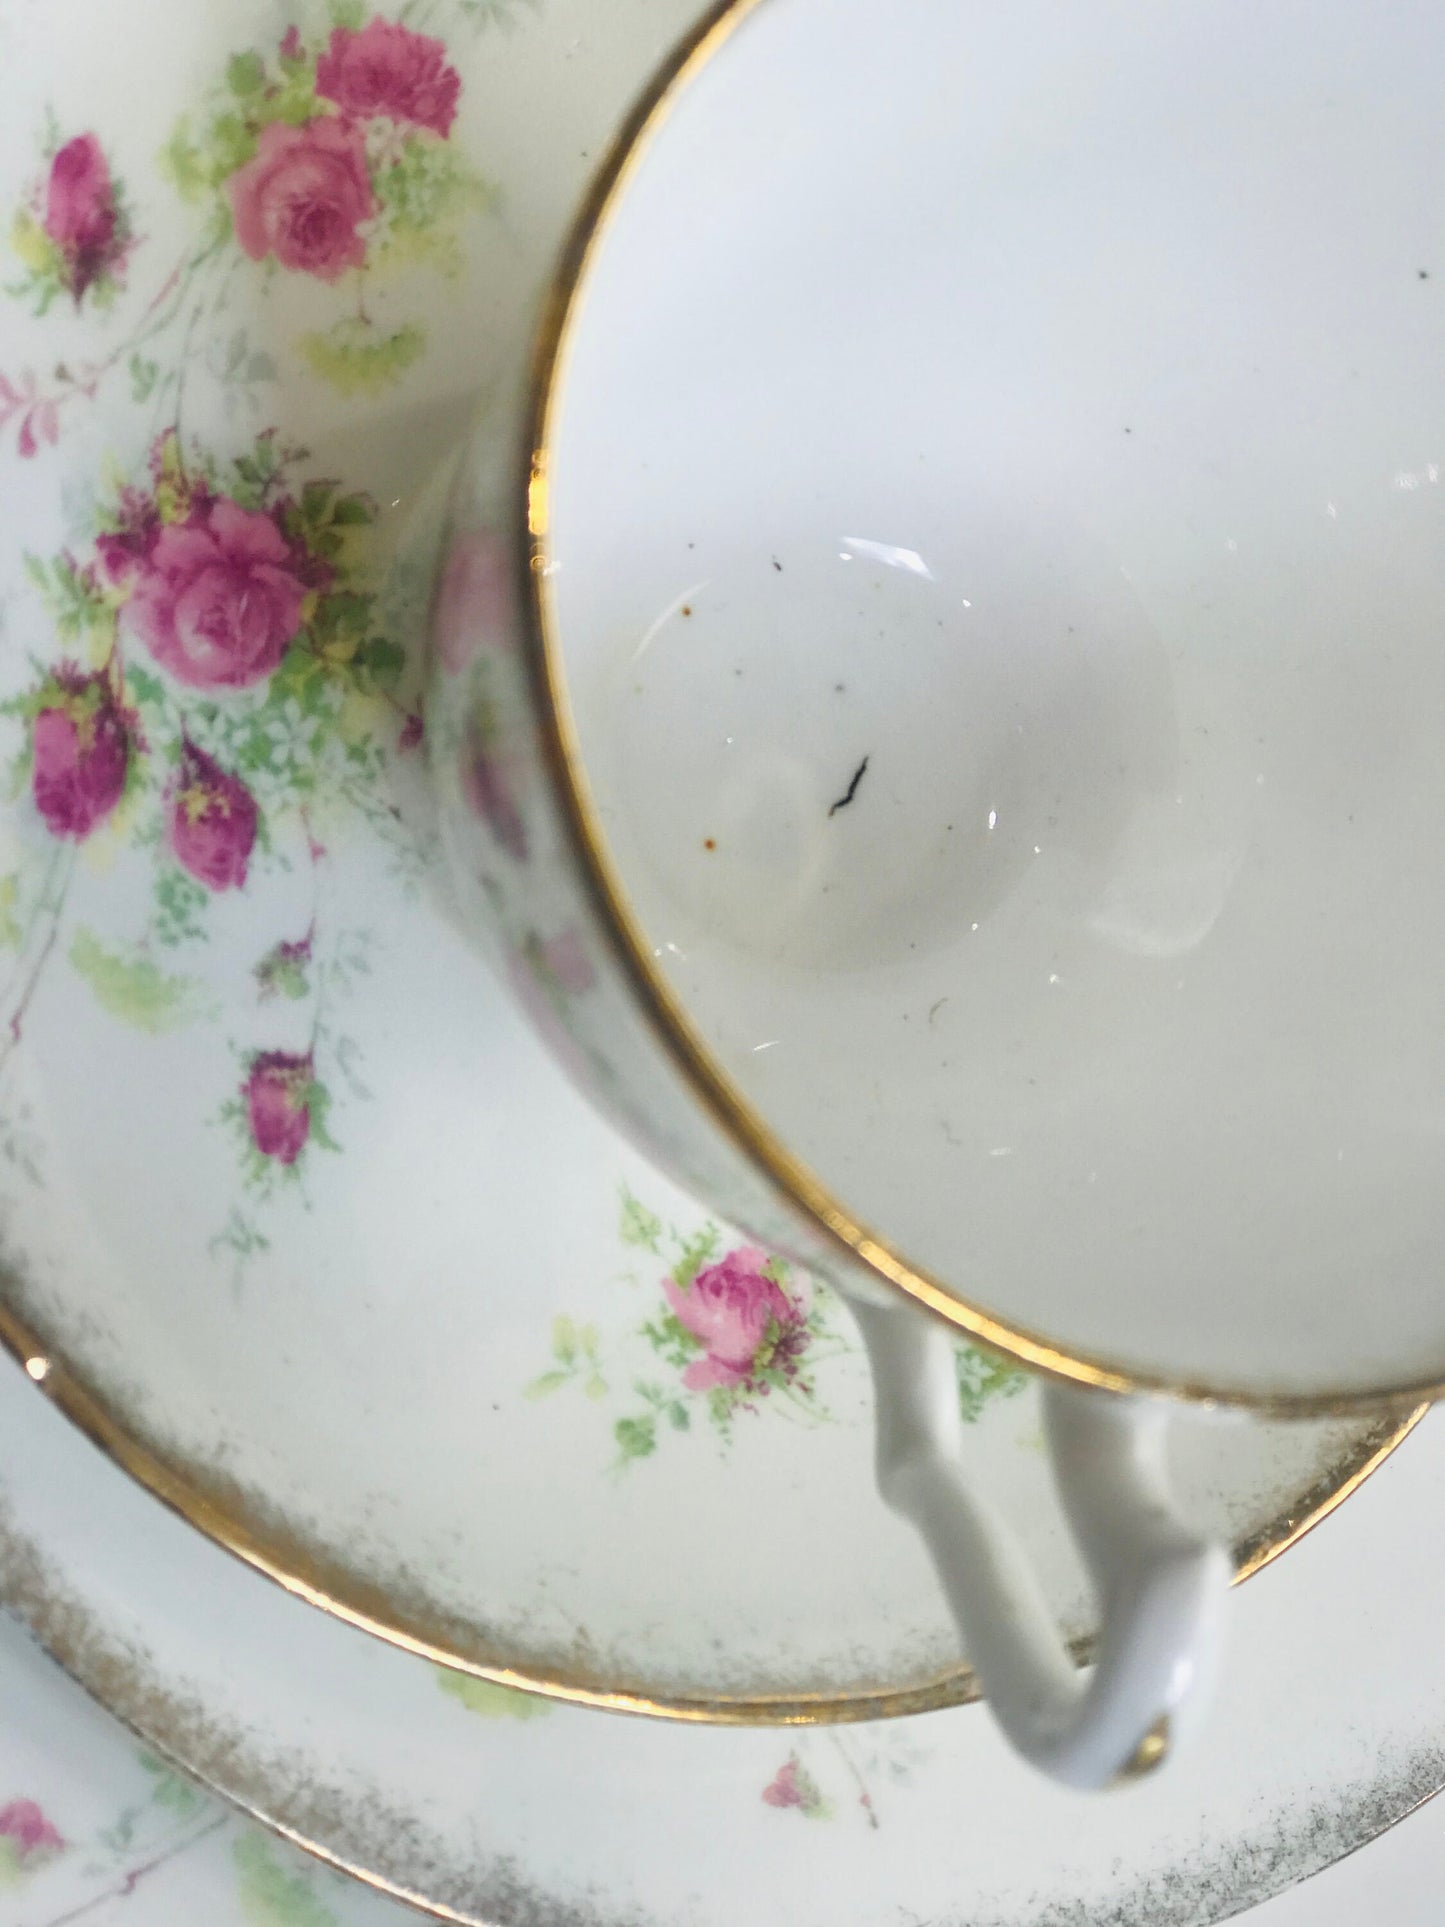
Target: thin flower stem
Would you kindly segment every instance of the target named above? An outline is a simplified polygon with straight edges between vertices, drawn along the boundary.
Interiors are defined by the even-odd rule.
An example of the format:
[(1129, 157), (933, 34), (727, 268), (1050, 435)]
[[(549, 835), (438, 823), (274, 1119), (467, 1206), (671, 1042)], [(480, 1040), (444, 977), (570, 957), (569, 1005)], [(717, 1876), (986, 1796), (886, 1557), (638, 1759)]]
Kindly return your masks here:
[(860, 1767), (856, 1764), (839, 1734), (830, 1731), (829, 1737), (848, 1771), (859, 1789), (860, 1801), (867, 1815), (870, 1828), (877, 1830), (881, 1823), (866, 1781)]
[(231, 1816), (228, 1812), (221, 1812), (202, 1827), (143, 1864), (130, 1870), (119, 1882), (111, 1885), (73, 1909), (44, 1923), (42, 1927), (69, 1927), (109, 1901), (129, 1897), (143, 1879), (196, 1846), (230, 1822)]
[(74, 867), (75, 848), (68, 847), (54, 856), (41, 901), (41, 909), (49, 911), (50, 923), (44, 939), (30, 966), (0, 1042), (0, 1070), (21, 1041), (24, 1021), (46, 965), (56, 946), (62, 916)]

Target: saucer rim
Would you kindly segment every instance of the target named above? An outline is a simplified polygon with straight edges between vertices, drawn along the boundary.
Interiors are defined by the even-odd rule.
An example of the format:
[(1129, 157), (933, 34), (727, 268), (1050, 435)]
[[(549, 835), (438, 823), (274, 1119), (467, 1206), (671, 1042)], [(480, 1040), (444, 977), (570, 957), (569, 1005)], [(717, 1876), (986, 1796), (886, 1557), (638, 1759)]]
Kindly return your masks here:
[[(224, 1505), (124, 1426), (77, 1372), (6, 1302), (0, 1299), (0, 1346), (14, 1358), (31, 1383), (115, 1465), (186, 1522), (251, 1569), (334, 1619), (436, 1666), (559, 1702), (683, 1723), (725, 1726), (822, 1726), (900, 1718), (980, 1700), (974, 1669), (965, 1664), (945, 1669), (911, 1685), (860, 1692), (737, 1695), (654, 1693), (573, 1675), (478, 1659), (455, 1650), (442, 1626), (408, 1625), (388, 1600), (369, 1610), (343, 1597), (346, 1580), (326, 1571), (320, 1562), (278, 1545), (252, 1506), (243, 1501)], [(1431, 1406), (1424, 1402), (1402, 1418), (1383, 1418), (1280, 1514), (1234, 1548), (1235, 1586), (1254, 1576), (1302, 1540), (1368, 1480), (1420, 1423)], [(1088, 1664), (1093, 1641), (1076, 1642), (1075, 1660)]]

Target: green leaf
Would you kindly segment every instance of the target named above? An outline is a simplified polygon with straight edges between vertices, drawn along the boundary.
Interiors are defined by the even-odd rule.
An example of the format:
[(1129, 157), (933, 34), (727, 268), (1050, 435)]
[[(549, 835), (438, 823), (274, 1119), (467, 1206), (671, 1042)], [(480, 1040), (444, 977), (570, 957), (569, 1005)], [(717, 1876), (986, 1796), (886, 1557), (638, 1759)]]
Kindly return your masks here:
[(165, 697), (164, 685), (157, 676), (143, 668), (127, 665), (125, 673), (125, 685), (127, 694), (131, 701), (142, 706), (163, 704)]
[(228, 63), (226, 70), (226, 82), (232, 93), (241, 98), (249, 97), (261, 91), (265, 81), (264, 66), (260, 56), (253, 50), (234, 55)]
[(576, 1330), (572, 1320), (567, 1315), (557, 1315), (552, 1324), (552, 1350), (554, 1357), (564, 1364), (571, 1364), (576, 1355), (577, 1347)]
[(127, 365), (131, 380), (131, 397), (133, 402), (141, 403), (147, 400), (154, 391), (159, 375), (159, 364), (154, 360), (146, 358), (137, 351), (131, 354)]
[(447, 1668), (435, 1668), (435, 1675), (439, 1688), (470, 1711), (485, 1718), (529, 1721), (546, 1717), (554, 1710), (551, 1701), (537, 1694), (520, 1691), (497, 1682), (482, 1679)]
[(280, 1863), (269, 1838), (255, 1830), (244, 1833), (233, 1846), (233, 1859), (238, 1875), (238, 1896), (244, 1918), (253, 1927), (338, 1927), (337, 1915), (315, 1894), (311, 1873), (289, 1869)]
[(193, 138), (189, 121), (184, 117), (179, 120), (159, 156), (159, 165), (162, 175), (170, 180), (184, 199), (195, 200), (204, 196), (211, 184), (200, 150)]
[(390, 333), (382, 333), (355, 316), (335, 324), (325, 333), (310, 333), (300, 338), (301, 353), (313, 372), (344, 396), (376, 397), (394, 385), (421, 356), (426, 346), (426, 334), (418, 324), (409, 323)]
[(675, 1400), (668, 1405), (667, 1411), (670, 1422), (674, 1430), (681, 1431), (686, 1431), (690, 1429), (690, 1414), (685, 1406), (681, 1401)]
[(380, 690), (389, 690), (395, 687), (405, 667), (406, 655), (401, 646), (385, 636), (373, 636), (361, 646), (353, 660), (354, 668), (363, 684)]
[(256, 136), (248, 122), (239, 113), (227, 113), (217, 117), (210, 127), (211, 147), (208, 171), (210, 184), (218, 186), (253, 158), (256, 148)]
[(956, 1367), (961, 1415), (966, 1423), (976, 1423), (988, 1404), (997, 1399), (1015, 1396), (1023, 1390), (1028, 1376), (1022, 1369), (995, 1353), (973, 1345), (960, 1345), (956, 1351)]
[(619, 1419), (614, 1426), (614, 1435), (623, 1463), (653, 1455), (656, 1448), (655, 1422), (651, 1416)]
[(306, 522), (319, 526), (328, 519), (326, 513), (336, 492), (336, 484), (323, 481), (312, 481), (303, 486), (300, 501), (301, 513)]
[(331, 1097), (328, 1088), (318, 1080), (313, 1080), (306, 1092), (306, 1102), (309, 1118), (309, 1138), (320, 1147), (335, 1152), (340, 1151), (341, 1147), (329, 1133), (328, 1120), (331, 1107)]
[(682, 1289), (687, 1289), (702, 1269), (717, 1256), (722, 1241), (720, 1229), (710, 1222), (692, 1237), (683, 1241), (680, 1256), (671, 1273), (674, 1282)]
[(165, 974), (151, 959), (143, 955), (128, 956), (107, 948), (92, 931), (83, 927), (75, 932), (69, 952), (70, 964), (89, 985), (99, 1004), (110, 1014), (144, 1032), (158, 1034), (173, 1031), (209, 1014), (201, 985), (193, 978)]
[(192, 1815), (208, 1804), (205, 1794), (192, 1782), (176, 1772), (165, 1762), (143, 1751), (138, 1754), (139, 1765), (154, 1778), (150, 1797), (156, 1805), (184, 1816)]
[(362, 26), (365, 15), (363, 0), (327, 0), (327, 11), (333, 25), (353, 30), (359, 30)]
[(335, 525), (369, 525), (375, 518), (375, 507), (365, 495), (340, 496), (334, 504), (330, 520)]
[(537, 1401), (553, 1393), (567, 1384), (571, 1375), (566, 1370), (551, 1370), (541, 1375), (525, 1386), (523, 1396), (530, 1401)]
[(629, 1191), (623, 1188), (619, 1236), (623, 1244), (658, 1251), (662, 1230), (661, 1219), (650, 1211)]
[(590, 1400), (597, 1402), (606, 1397), (608, 1389), (606, 1381), (598, 1372), (594, 1372), (587, 1380), (584, 1386), (584, 1395)]

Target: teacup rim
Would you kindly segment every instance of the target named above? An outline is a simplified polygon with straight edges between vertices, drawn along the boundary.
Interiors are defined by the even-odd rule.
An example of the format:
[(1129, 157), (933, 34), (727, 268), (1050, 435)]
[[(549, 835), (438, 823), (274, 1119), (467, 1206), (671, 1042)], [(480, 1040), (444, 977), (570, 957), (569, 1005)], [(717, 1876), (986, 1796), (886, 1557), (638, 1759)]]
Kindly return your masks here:
[(830, 1246), (865, 1266), (884, 1285), (977, 1343), (1048, 1379), (1120, 1395), (1158, 1395), (1196, 1406), (1232, 1408), (1266, 1418), (1316, 1418), (1402, 1415), (1445, 1396), (1445, 1377), (1320, 1390), (1276, 1387), (1153, 1371), (1070, 1346), (963, 1297), (857, 1217), (769, 1126), (717, 1059), (657, 964), (615, 860), (588, 780), (560, 643), (551, 548), (550, 481), (560, 403), (590, 272), (635, 175), (688, 87), (768, 0), (717, 0), (655, 71), (595, 170), (557, 261), (533, 337), (516, 496), (524, 511), (516, 518), (519, 628), (544, 754), (574, 867), (582, 879), (595, 921), (648, 1026), (690, 1092), (785, 1205), (804, 1216)]

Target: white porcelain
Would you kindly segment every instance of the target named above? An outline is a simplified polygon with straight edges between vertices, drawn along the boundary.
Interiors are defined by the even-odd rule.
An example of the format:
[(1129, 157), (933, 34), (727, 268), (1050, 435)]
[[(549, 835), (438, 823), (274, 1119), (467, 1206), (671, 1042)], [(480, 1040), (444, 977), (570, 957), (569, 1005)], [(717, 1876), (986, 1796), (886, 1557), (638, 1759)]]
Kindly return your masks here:
[[(29, 259), (33, 286), (1, 298), (0, 751), (13, 777), (0, 804), (0, 1330), (44, 1389), (195, 1523), (290, 1588), (400, 1643), (547, 1691), (719, 1719), (905, 1711), (977, 1690), (923, 1556), (871, 1496), (865, 1358), (835, 1297), (797, 1272), (768, 1276), (761, 1253), (666, 1184), (571, 1093), (444, 915), (428, 791), (416, 742), (421, 645), (446, 477), (476, 385), (518, 340), (589, 162), (688, 9), (552, 0), (543, 12), (439, 8), (400, 37), (308, 7), (271, 16), (239, 4), (97, 17), (77, 3), (0, 12), (11, 113), (0, 132), (7, 285)], [(220, 220), (243, 167), (236, 132), (270, 85), (348, 92), (364, 35), (374, 81), (430, 124), (366, 125), (367, 180), (401, 163), (453, 182), (407, 245), (368, 217), (364, 266), (326, 276), (249, 256)], [(1352, 1480), (1386, 1435), (1349, 1422), (1186, 1450), (1179, 1475), (1215, 1531), (1255, 1561)], [(1085, 1576), (1050, 1508), (1034, 1393), (1001, 1361), (964, 1346), (952, 1364), (973, 1475), (1024, 1527), (1052, 1611), (1072, 1639), (1095, 1630)], [(305, 635), (267, 676), (272, 629), (225, 631), (208, 655), (182, 617), (219, 566), (284, 614), (301, 582)], [(322, 142), (301, 179), (344, 215), (358, 180)], [(239, 205), (277, 212), (277, 182), (261, 170)], [(322, 264), (350, 246), (344, 220), (312, 236)], [(291, 93), (291, 127), (339, 119)], [(560, 983), (571, 961), (565, 946), (539, 953)], [(65, 660), (90, 693), (56, 686)]]
[[(1122, 1800), (1088, 1801), (1049, 1787), (1004, 1754), (978, 1708), (851, 1728), (729, 1731), (607, 1717), (469, 1683), (363, 1637), (259, 1582), (131, 1486), (5, 1368), (0, 1369), (0, 1587), (60, 1658), (158, 1749), (326, 1857), (443, 1918), (500, 1927), (735, 1927), (881, 1927), (899, 1920), (1032, 1927), (1074, 1919), (1118, 1927), (1207, 1927), (1347, 1854), (1444, 1781), (1445, 1669), (1435, 1631), (1443, 1565), (1438, 1532), (1445, 1453), (1432, 1421), (1333, 1523), (1239, 1596), (1240, 1647), (1210, 1730), (1173, 1767)], [(374, 1918), (366, 1896), (347, 1899), (317, 1871), (310, 1892), (341, 1923)], [(62, 1905), (46, 1908), (47, 1872), (15, 1927), (46, 1927)], [(229, 1920), (231, 1882), (189, 1918)], [(0, 1639), (0, 1675), (13, 1721), (18, 1699)], [(14, 1787), (45, 1803), (38, 1778)]]
[[(1430, 1013), (1445, 906), (1433, 868), (1442, 508), (1432, 436), (1445, 432), (1432, 260), (1445, 252), (1435, 86), (1445, 35), (1433, 14), (1337, 12), (1296, 67), (1297, 22), (1224, 2), (1147, 20), (1136, 7), (891, 8), (883, 42), (867, 0), (737, 0), (662, 69), (597, 183), (568, 248), (529, 373), (484, 419), (464, 462), (437, 616), (430, 741), (461, 904), (580, 1085), (689, 1188), (859, 1301), (875, 1362), (882, 1487), (921, 1529), (969, 1638), (1001, 1628), (984, 1683), (1006, 1729), (1038, 1765), (1095, 1785), (1158, 1755), (1215, 1646), (1228, 1561), (1154, 1483), (1171, 1524), (1149, 1547), (1127, 1523), (1160, 1417), (1145, 1402), (1079, 1420), (1112, 1446), (1053, 1458), (1086, 1562), (1112, 1609), (1089, 1694), (1016, 1630), (1033, 1617), (1027, 1572), (1000, 1520), (985, 1528), (956, 1459), (951, 1412), (898, 1367), (914, 1340), (878, 1321), (913, 1298), (1009, 1356), (1085, 1387), (1306, 1411), (1399, 1399), (1445, 1382)], [(922, 1459), (893, 1463), (900, 1425)]]

